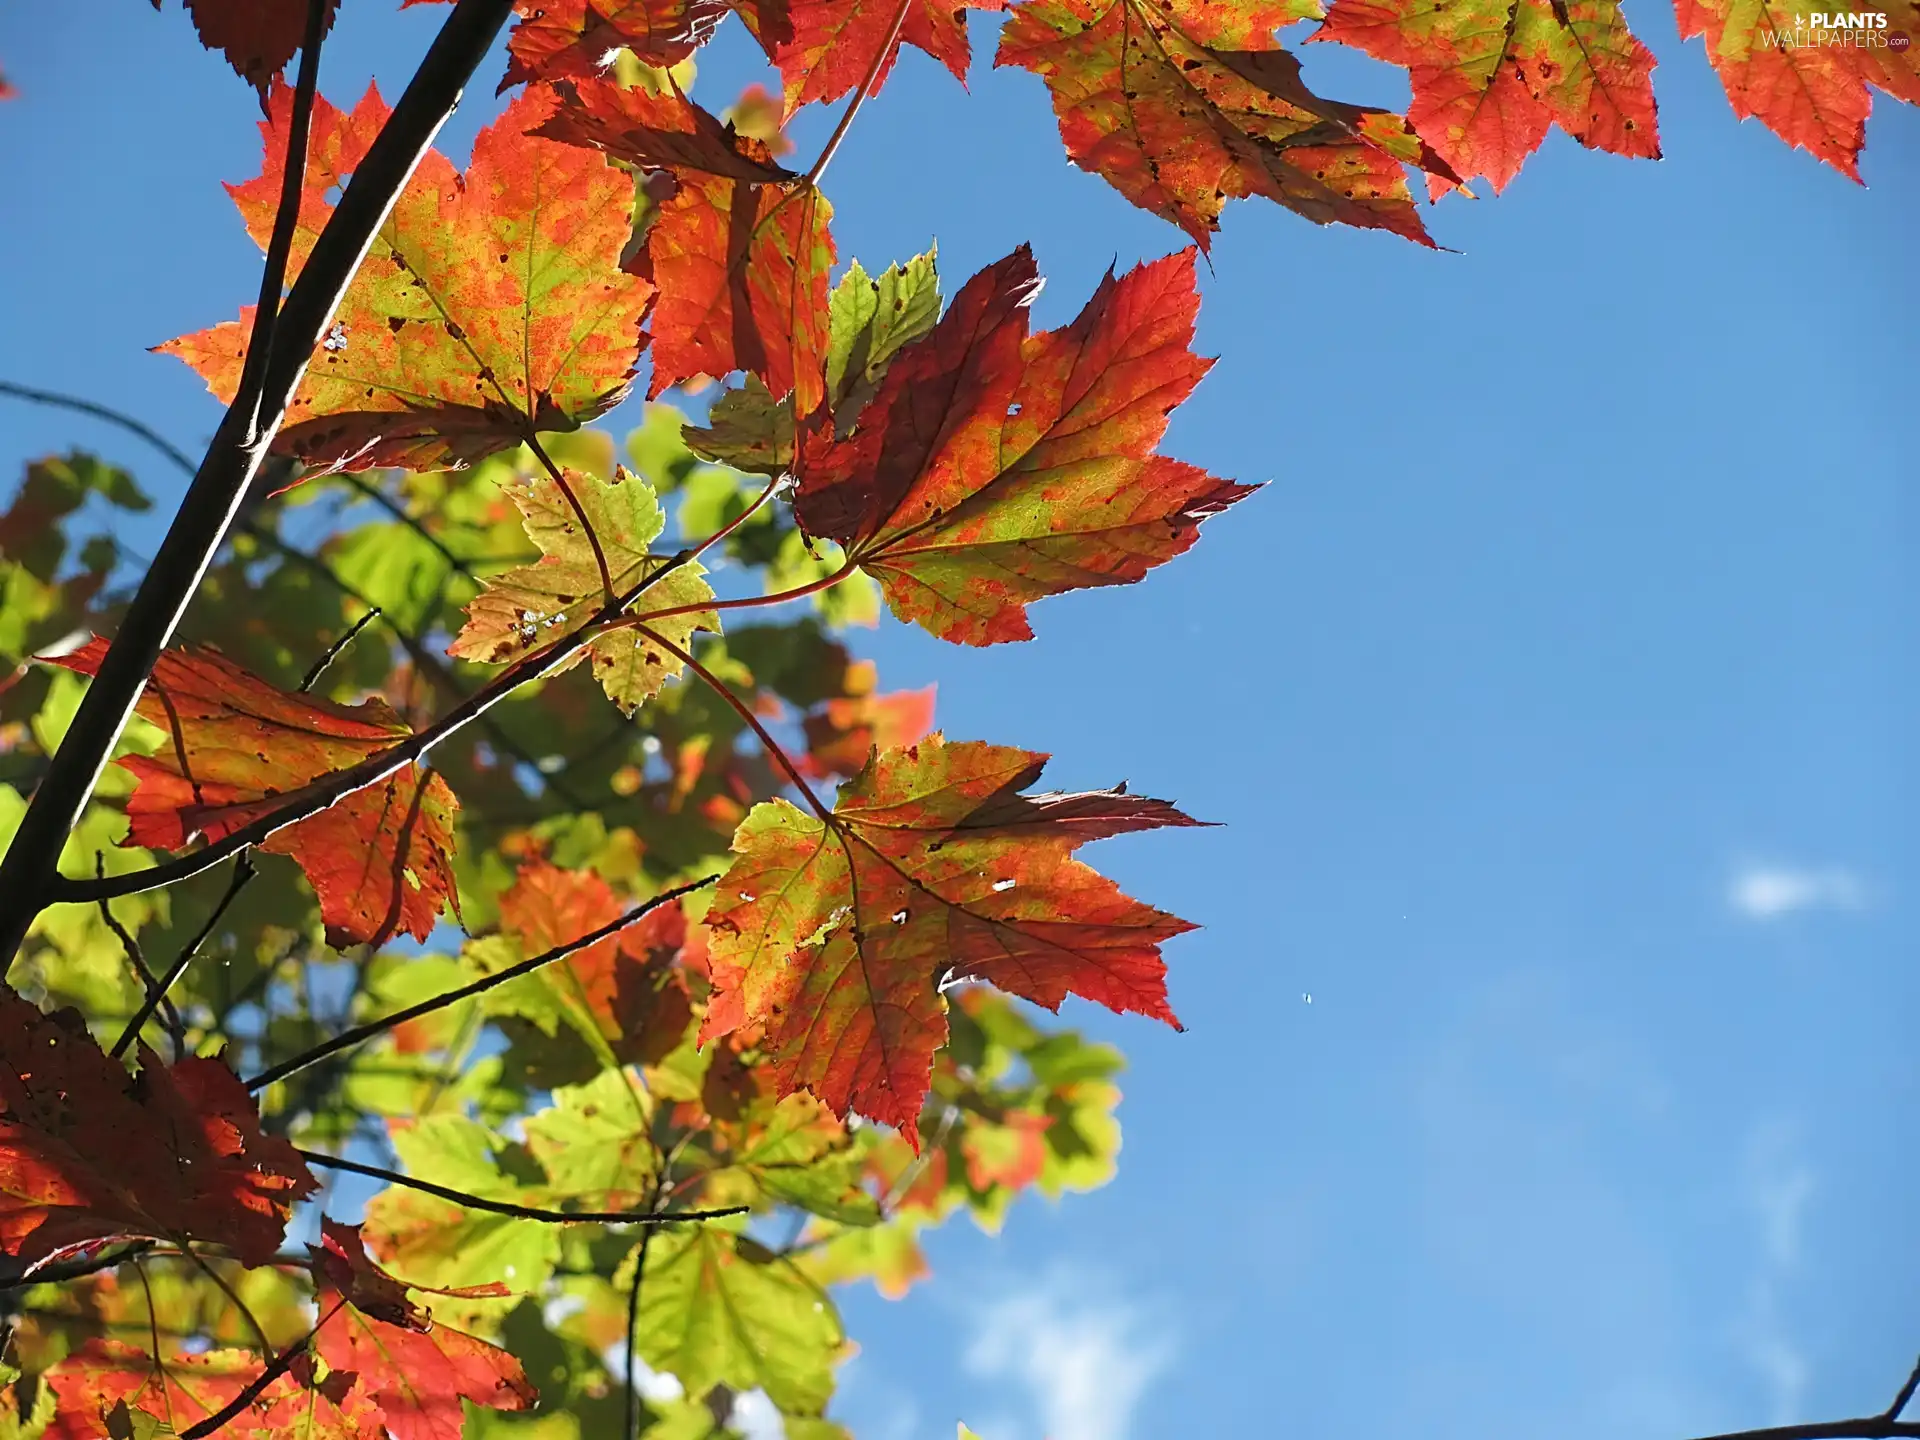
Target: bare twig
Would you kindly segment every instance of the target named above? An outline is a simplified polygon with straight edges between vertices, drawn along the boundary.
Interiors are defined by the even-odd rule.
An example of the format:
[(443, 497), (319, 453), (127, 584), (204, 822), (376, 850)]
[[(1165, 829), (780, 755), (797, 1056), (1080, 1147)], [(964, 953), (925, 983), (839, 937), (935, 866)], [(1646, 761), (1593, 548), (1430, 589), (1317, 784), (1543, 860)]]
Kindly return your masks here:
[(912, 4), (912, 0), (899, 0), (886, 40), (881, 46), (824, 147), (804, 178), (804, 184), (809, 187), (816, 186), (838, 149), (868, 95), (876, 88), (879, 77), (893, 54)]
[(381, 616), (381, 610), (374, 606), (327, 648), (307, 671), (298, 688), (301, 693), (309, 693), (327, 668), (368, 625)]
[(42, 405), (69, 410), (105, 421), (139, 438), (157, 450), (191, 478), (196, 468), (190, 457), (159, 433), (136, 419), (105, 405), (81, 397), (29, 387), (0, 379), (0, 394)]
[(201, 1440), (216, 1433), (251, 1406), (256, 1399), (306, 1352), (320, 1329), (329, 1322), (344, 1303), (343, 1299), (319, 1319), (312, 1331), (274, 1356), (262, 1372), (221, 1409), (180, 1433), (180, 1440)]
[(124, 1054), (179, 977), (186, 969), (239, 893), (256, 874), (250, 860), (243, 853), (232, 874), (227, 890), (201, 927), (157, 985), (149, 990), (146, 1000), (124, 1028), (110, 1052), (116, 1058)]
[(1920, 1361), (1918, 1361), (1888, 1408), (1878, 1415), (1833, 1421), (1781, 1426), (1702, 1437), (1701, 1440), (1893, 1440), (1897, 1437), (1920, 1437), (1920, 1423), (1902, 1421), (1898, 1418), (1920, 1387)]
[(586, 948), (641, 920), (655, 909), (714, 883), (719, 877), (712, 875), (665, 891), (610, 922), (566, 944), (554, 948), (444, 994), (417, 1003), (392, 1014), (347, 1030), (311, 1049), (267, 1069), (245, 1082), (247, 1090), (255, 1092), (305, 1069), (342, 1050), (352, 1048), (392, 1028), (484, 992)]
[[(112, 913), (109, 900), (103, 899), (98, 903), (103, 922), (121, 943), (130, 964), (141, 982), (144, 994), (151, 1000), (157, 1000), (172, 1043), (173, 1057), (177, 1061), (184, 1056), (184, 1022), (173, 1002), (166, 996), (165, 989), (151, 969), (135, 936), (124, 927)], [(104, 858), (96, 852), (96, 876), (104, 876)]]
[(512, 1217), (549, 1223), (585, 1223), (658, 1225), (706, 1220), (748, 1213), (752, 1207), (744, 1205), (712, 1209), (669, 1212), (641, 1211), (562, 1211), (523, 1206), (478, 1196), (388, 1169), (302, 1149), (297, 1152), (310, 1164), (343, 1170), (420, 1191), (461, 1206)]

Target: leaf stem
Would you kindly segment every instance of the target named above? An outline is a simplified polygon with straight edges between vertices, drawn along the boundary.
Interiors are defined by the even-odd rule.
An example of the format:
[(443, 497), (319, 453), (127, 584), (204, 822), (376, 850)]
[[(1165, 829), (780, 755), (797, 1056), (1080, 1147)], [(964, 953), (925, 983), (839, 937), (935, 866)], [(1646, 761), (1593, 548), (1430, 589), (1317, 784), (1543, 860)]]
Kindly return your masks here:
[(254, 876), (254, 867), (243, 851), (233, 871), (227, 890), (201, 927), (156, 986), (151, 988), (141, 1006), (127, 1024), (110, 1050), (111, 1056), (118, 1058), (125, 1053), (172, 986), (186, 969), (239, 893)]
[(0, 974), (9, 966), (40, 910), (57, 898), (58, 858), (152, 671), (233, 521), (301, 382), (312, 355), (379, 228), (511, 12), (511, 0), (458, 0), (399, 102), (359, 165), (276, 317), (273, 348), (261, 370), (257, 393), (236, 393), (93, 681), (0, 863)]
[(620, 618), (608, 624), (604, 630), (609, 631), (632, 627), (685, 614), (768, 606), (789, 602), (830, 588), (851, 575), (859, 566), (850, 559), (834, 572), (805, 585), (767, 595), (742, 597), (682, 605)]
[(818, 817), (831, 828), (838, 828), (831, 811), (821, 802), (797, 767), (752, 710), (730, 688), (689, 653), (645, 625), (636, 623), (636, 629), (675, 656), (692, 672), (704, 681), (754, 732), (768, 752), (801, 792)]
[(713, 1209), (665, 1212), (651, 1210), (598, 1212), (592, 1211), (562, 1211), (523, 1206), (471, 1194), (392, 1170), (300, 1148), (296, 1152), (310, 1164), (337, 1169), (420, 1191), (464, 1207), (544, 1223), (582, 1223), (659, 1225), (707, 1220), (748, 1213), (752, 1207), (743, 1205)]
[(900, 0), (885, 41), (878, 51), (831, 135), (803, 181), (808, 186), (816, 186), (834, 156), (866, 98), (876, 86), (881, 74), (896, 48), (913, 0)]
[(217, 1432), (247, 1409), (269, 1386), (288, 1370), (308, 1350), (319, 1330), (328, 1324), (344, 1303), (344, 1299), (327, 1312), (305, 1336), (274, 1356), (261, 1373), (220, 1410), (180, 1432), (179, 1440), (201, 1440)]
[(255, 1092), (307, 1068), (332, 1055), (358, 1045), (394, 1027), (478, 995), (588, 947), (636, 923), (656, 909), (716, 882), (719, 876), (711, 875), (663, 892), (585, 935), (463, 986), (343, 1032), (302, 1053), (266, 1069), (244, 1082), (248, 1092)]
[(536, 437), (530, 430), (524, 440), (562, 493), (582, 528), (593, 554), (606, 601), (611, 606), (617, 599), (609, 567), (599, 538), (580, 501), (566, 478)]

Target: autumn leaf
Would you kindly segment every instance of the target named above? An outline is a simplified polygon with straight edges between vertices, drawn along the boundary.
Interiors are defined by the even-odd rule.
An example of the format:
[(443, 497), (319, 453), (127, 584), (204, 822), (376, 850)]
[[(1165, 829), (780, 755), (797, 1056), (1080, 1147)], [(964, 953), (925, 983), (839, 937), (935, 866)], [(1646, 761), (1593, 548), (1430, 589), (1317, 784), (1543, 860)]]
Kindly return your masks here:
[[(169, 734), (168, 744), (153, 756), (128, 755), (117, 762), (139, 780), (127, 804), (130, 844), (178, 850), (198, 839), (214, 842), (279, 808), (289, 792), (390, 749), (413, 732), (384, 702), (373, 698), (352, 707), (277, 689), (208, 648), (185, 647), (163, 652), (137, 704), (140, 715)], [(458, 901), (451, 861), (456, 800), (440, 776), (410, 765), (273, 834), (258, 848), (295, 859), (314, 887), (329, 942), (337, 948), (407, 934), (426, 939), (445, 903)], [(84, 675), (95, 674), (109, 647), (99, 638), (54, 662)]]
[(708, 918), (714, 989), (701, 1041), (750, 1025), (764, 1027), (763, 1050), (780, 1094), (807, 1089), (840, 1115), (855, 1111), (911, 1134), (928, 1089), (933, 1057), (948, 1034), (941, 989), (979, 979), (1054, 1010), (1069, 993), (1178, 1025), (1167, 1001), (1159, 944), (1192, 927), (1134, 900), (1071, 855), (1082, 843), (1123, 832), (1196, 823), (1166, 802), (1129, 796), (1122, 790), (1028, 796), (1019, 793), (1039, 777), (1045, 755), (971, 742), (949, 744), (937, 733), (914, 746), (881, 754), (842, 789), (829, 819), (778, 800), (755, 806), (734, 837), (735, 862), (720, 882)]
[[(514, 1013), (541, 1024), (551, 1034), (560, 1019), (575, 1027), (607, 1066), (633, 1061), (655, 1062), (678, 1044), (692, 1018), (685, 982), (671, 964), (687, 940), (686, 914), (676, 903), (659, 907), (628, 928), (499, 988), (496, 1013)], [(521, 957), (542, 954), (608, 925), (631, 908), (597, 872), (566, 869), (538, 859), (523, 865), (499, 901), (502, 930), (517, 941)], [(469, 948), (475, 961), (515, 963), (482, 944)]]
[[(493, 1296), (534, 1292), (547, 1280), (559, 1255), (560, 1235), (555, 1225), (465, 1206), (397, 1184), (370, 1199), (360, 1234), (382, 1263), (395, 1271), (400, 1283), (441, 1293), (473, 1292), (476, 1287), (493, 1286)], [(473, 1195), (524, 1205), (545, 1206), (548, 1200), (538, 1186), (526, 1186), (503, 1172), (494, 1152), (503, 1143), (482, 1125), (460, 1114), (440, 1114), (389, 1124), (389, 1139), (410, 1172)]]
[(381, 1414), (393, 1440), (460, 1440), (464, 1421), (463, 1401), (497, 1410), (518, 1411), (530, 1408), (538, 1397), (514, 1357), (494, 1345), (432, 1321), (408, 1296), (404, 1287), (367, 1258), (357, 1228), (325, 1220), (322, 1245), (313, 1251), (319, 1320), (313, 1346), (333, 1371), (354, 1373)]
[[(237, 74), (258, 89), (264, 102), (270, 86), (299, 49), (304, 37), (309, 6), (308, 0), (184, 0), (204, 47), (223, 53)], [(326, 0), (322, 33), (331, 29), (336, 15), (338, 0)], [(162, 9), (161, 0), (152, 0), (155, 11)]]
[(58, 1398), (57, 1416), (47, 1432), (47, 1440), (116, 1440), (134, 1433), (126, 1422), (129, 1412), (139, 1412), (163, 1423), (173, 1435), (220, 1411), (262, 1373), (263, 1363), (253, 1354), (236, 1348), (175, 1355), (165, 1361), (119, 1341), (92, 1337), (62, 1361), (46, 1377)]
[[(569, 431), (618, 402), (627, 391), (641, 342), (638, 328), (653, 293), (648, 283), (617, 268), (629, 231), (631, 182), (596, 153), (526, 134), (551, 112), (551, 94), (537, 89), (517, 98), (474, 142), (471, 164), (463, 177), (437, 151), (428, 151), (378, 232), (294, 398), (274, 447), (310, 463), (356, 470), (397, 464), (421, 470), (463, 465), (547, 431)], [(289, 281), (298, 272), (333, 207), (329, 195), (348, 179), (390, 112), (372, 87), (350, 114), (318, 99)], [(282, 85), (271, 96), (262, 176), (231, 191), (255, 241), (266, 244), (281, 184), (292, 96)], [(252, 314), (158, 347), (193, 364), (222, 402), (231, 401), (240, 377)]]
[(1068, 153), (1074, 163), (1103, 176), (1131, 202), (1180, 226), (1206, 249), (1226, 198), (1264, 196), (1318, 223), (1385, 229), (1430, 246), (1402, 168), (1411, 164), (1453, 185), (1459, 177), (1391, 112), (1328, 100), (1306, 88), (1296, 59), (1271, 40), (1274, 27), (1315, 12), (1313, 8), (1209, 6), (1193, 0), (1031, 0), (1017, 6), (1002, 35), (995, 65), (1019, 65), (1045, 78)]
[[(304, 1375), (305, 1383), (282, 1383), (269, 1390), (248, 1420), (247, 1440), (379, 1440), (387, 1434), (384, 1417), (355, 1374), (335, 1371), (320, 1381)], [(295, 1374), (311, 1367), (295, 1364)]]
[(714, 1125), (714, 1134), (727, 1140), (716, 1175), (736, 1173), (746, 1179), (765, 1197), (847, 1225), (871, 1225), (880, 1218), (876, 1200), (860, 1186), (864, 1161), (846, 1124), (812, 1096), (795, 1092), (770, 1105), (762, 1101), (736, 1123)]
[(890, 73), (902, 44), (910, 44), (928, 53), (964, 84), (971, 56), (965, 25), (965, 9), (996, 11), (1007, 9), (1006, 0), (844, 0), (792, 0), (792, 39), (769, 50), (783, 78), (787, 117), (807, 103), (830, 103), (853, 92), (874, 66), (893, 33), (896, 19), (904, 8), (898, 36), (874, 76), (870, 94), (877, 91)]
[(1628, 156), (1658, 158), (1657, 116), (1651, 81), (1655, 58), (1630, 32), (1615, 0), (1336, 0), (1313, 40), (1342, 42), (1382, 60), (1408, 67), (1414, 91), (1406, 121), (1463, 179), (1484, 174), (1497, 192), (1506, 185), (1555, 124), (1585, 146)]
[[(1775, 0), (1674, 0), (1681, 39), (1704, 36), (1708, 54), (1737, 116), (1758, 119), (1788, 144), (1804, 149), (1859, 182), (1858, 162), (1875, 87), (1909, 103), (1920, 104), (1920, 5), (1911, 0), (1891, 0), (1875, 9), (1886, 16), (1883, 39), (1905, 38), (1904, 46), (1821, 43), (1838, 32), (1808, 31), (1804, 16)], [(1816, 21), (1835, 13), (1815, 11)]]
[(264, 1265), (278, 1249), (292, 1206), (318, 1187), (288, 1142), (263, 1134), (254, 1102), (222, 1059), (191, 1057), (168, 1067), (142, 1046), (139, 1075), (132, 1077), (94, 1041), (75, 1009), (46, 1014), (8, 990), (0, 989), (0, 1249), (30, 1265), (123, 1238), (198, 1239), (230, 1248), (249, 1265)]
[(967, 283), (935, 330), (896, 355), (880, 390), (848, 438), (815, 427), (801, 443), (795, 511), (803, 531), (833, 539), (879, 583), (894, 614), (958, 643), (981, 645), (1032, 638), (1024, 607), (1036, 598), (1091, 586), (1131, 583), (1192, 545), (1201, 521), (1252, 491), (1153, 452), (1170, 414), (1209, 367), (1189, 349), (1198, 304), (1191, 251), (1137, 267), (1117, 281), (1110, 273), (1071, 326), (1029, 337), (1026, 306), (1038, 284), (1031, 253), (1024, 247)]
[(597, 76), (604, 72), (613, 53), (625, 47), (644, 63), (665, 68), (678, 63), (707, 41), (731, 8), (724, 0), (539, 0), (536, 5), (524, 2), (517, 6), (521, 16), (508, 43), (509, 63), (500, 91), (525, 81)]
[[(833, 1393), (832, 1368), (845, 1342), (839, 1319), (824, 1291), (790, 1262), (724, 1225), (709, 1223), (660, 1231), (647, 1243), (636, 1338), (638, 1353), (652, 1369), (678, 1377), (690, 1397), (702, 1397), (718, 1383), (739, 1391), (761, 1389), (783, 1412), (817, 1416)], [(632, 1285), (632, 1255), (613, 1282), (619, 1290)]]
[[(594, 618), (608, 602), (599, 567), (603, 559), (616, 596), (643, 591), (646, 611), (700, 607), (714, 597), (697, 562), (679, 564), (655, 582), (669, 562), (648, 550), (665, 525), (655, 494), (644, 480), (621, 468), (606, 482), (580, 471), (568, 471), (566, 488), (548, 476), (509, 491), (543, 559), (487, 578), (482, 593), (468, 606), (466, 622), (448, 652), (460, 658), (494, 664), (516, 659), (565, 636)], [(629, 714), (684, 668), (677, 658), (625, 628), (597, 635), (583, 652), (607, 696)], [(713, 611), (694, 608), (657, 622), (653, 629), (683, 649), (697, 630), (719, 630)], [(558, 668), (578, 664), (578, 656)]]
[(677, 181), (648, 230), (641, 273), (660, 290), (651, 326), (653, 370), (649, 396), (696, 376), (721, 377), (740, 369), (759, 376), (776, 398), (792, 391), (801, 414), (810, 413), (821, 404), (827, 346), (828, 274), (836, 256), (828, 228), (832, 208), (814, 188), (777, 164), (766, 142), (741, 135), (672, 89), (659, 94), (602, 80), (560, 87), (560, 109), (537, 133), (555, 140), (590, 146), (643, 169), (670, 167)]
[(802, 726), (808, 747), (800, 763), (810, 777), (851, 776), (864, 768), (874, 750), (898, 749), (920, 740), (932, 727), (937, 687), (876, 695), (877, 671), (870, 660), (849, 664), (843, 684), (846, 694), (828, 699), (819, 709), (806, 716)]

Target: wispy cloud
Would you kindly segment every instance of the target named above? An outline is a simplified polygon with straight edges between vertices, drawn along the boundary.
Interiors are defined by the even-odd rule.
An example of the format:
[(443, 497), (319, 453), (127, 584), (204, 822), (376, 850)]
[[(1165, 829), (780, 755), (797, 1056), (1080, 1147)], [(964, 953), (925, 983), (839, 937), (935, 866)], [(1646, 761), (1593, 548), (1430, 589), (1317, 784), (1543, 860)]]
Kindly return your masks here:
[(1046, 1440), (1126, 1440), (1139, 1399), (1171, 1361), (1171, 1345), (1154, 1336), (1140, 1310), (1100, 1292), (1100, 1288), (1055, 1275), (1034, 1286), (1013, 1291), (977, 1308), (973, 1338), (964, 1357), (968, 1370), (984, 1378), (1015, 1382), (1027, 1391)]
[(1770, 921), (1796, 912), (1815, 909), (1858, 910), (1866, 903), (1866, 887), (1856, 874), (1842, 867), (1811, 868), (1777, 864), (1751, 864), (1738, 869), (1730, 880), (1726, 896), (1729, 906), (1744, 917), (1758, 921)]
[(1802, 1159), (1797, 1128), (1784, 1120), (1761, 1126), (1750, 1143), (1748, 1159), (1747, 1201), (1759, 1229), (1760, 1261), (1750, 1287), (1740, 1330), (1747, 1357), (1769, 1390), (1774, 1423), (1785, 1424), (1797, 1416), (1810, 1376), (1810, 1364), (1783, 1320), (1780, 1294), (1798, 1269), (1803, 1218), (1816, 1188), (1813, 1172)]

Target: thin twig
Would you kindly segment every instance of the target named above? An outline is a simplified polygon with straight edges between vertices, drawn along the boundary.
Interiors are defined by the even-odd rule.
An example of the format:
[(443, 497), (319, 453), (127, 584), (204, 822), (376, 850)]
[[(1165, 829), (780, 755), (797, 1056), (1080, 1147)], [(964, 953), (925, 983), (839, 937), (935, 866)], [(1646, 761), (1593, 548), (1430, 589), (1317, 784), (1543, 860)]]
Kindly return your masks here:
[[(109, 901), (103, 898), (99, 903), (99, 909), (105, 924), (121, 943), (131, 966), (140, 980), (145, 996), (157, 999), (172, 1045), (173, 1057), (176, 1062), (184, 1056), (184, 1022), (177, 1008), (167, 996), (158, 978), (151, 969), (135, 936), (124, 927), (112, 913)], [(104, 857), (96, 851), (96, 876), (104, 876)]]
[[(638, 1378), (636, 1372), (639, 1305), (647, 1255), (654, 1230), (652, 1225), (643, 1230), (635, 1258), (635, 1272), (628, 1296), (626, 1322), (626, 1362), (624, 1380), (624, 1409), (625, 1421), (622, 1440), (638, 1440), (640, 1419)], [(661, 1173), (657, 1178), (648, 1205), (649, 1211), (658, 1211), (662, 1202), (668, 1165), (663, 1165)]]
[(383, 613), (375, 606), (358, 620), (320, 655), (306, 673), (298, 688), (300, 693), (310, 692), (326, 669), (365, 628)]
[(701, 679), (752, 729), (772, 758), (786, 773), (822, 821), (831, 827), (835, 824), (831, 810), (824, 806), (797, 767), (752, 710), (721, 680), (697, 661), (690, 653), (642, 623), (633, 627), (640, 634), (648, 637), (672, 654)]
[(1892, 1421), (1882, 1415), (1837, 1421), (1791, 1425), (1701, 1437), (1701, 1440), (1895, 1440), (1899, 1437), (1920, 1437), (1920, 1423)]
[(913, 0), (900, 0), (885, 41), (878, 51), (826, 144), (804, 178), (804, 184), (809, 187), (816, 186), (836, 152), (868, 95), (876, 88), (876, 84), (897, 44)]
[(513, 663), (486, 686), (462, 700), (430, 726), (350, 767), (327, 774), (282, 797), (282, 805), (197, 851), (149, 867), (96, 881), (54, 875), (46, 885), (47, 903), (89, 903), (101, 897), (145, 892), (196, 875), (234, 854), (423, 758), (434, 746), (471, 723), (522, 686), (560, 669), (583, 649), (639, 595), (662, 581), (690, 560), (692, 552), (683, 550), (606, 606), (579, 629)]
[(482, 993), (588, 947), (632, 925), (656, 909), (716, 882), (718, 875), (710, 876), (667, 890), (604, 925), (568, 943), (522, 961), (459, 988), (342, 1032), (313, 1048), (265, 1070), (245, 1082), (248, 1092), (255, 1092), (307, 1068), (340, 1051), (352, 1048), (394, 1027)]
[(152, 1015), (155, 1008), (186, 969), (239, 893), (252, 878), (255, 872), (251, 862), (243, 852), (233, 871), (227, 890), (188, 945), (183, 948), (175, 962), (127, 1024), (109, 1053), (117, 1058), (123, 1055)]
[(512, 11), (511, 0), (458, 0), (401, 98), (348, 183), (275, 320), (274, 343), (255, 393), (236, 394), (118, 630), (0, 864), (0, 974), (10, 965), (39, 912), (58, 898), (58, 857), (116, 744), (153, 669), (238, 512), (346, 289), (402, 190)]
[(748, 1213), (752, 1207), (744, 1205), (712, 1209), (671, 1212), (639, 1211), (562, 1211), (523, 1206), (478, 1196), (388, 1169), (304, 1149), (296, 1151), (309, 1164), (335, 1168), (426, 1193), (464, 1207), (512, 1217), (548, 1223), (583, 1223), (659, 1225), (707, 1220)]
[(342, 1300), (323, 1316), (309, 1333), (276, 1355), (260, 1374), (235, 1396), (226, 1406), (180, 1433), (179, 1440), (201, 1440), (217, 1432), (251, 1406), (256, 1399), (306, 1352), (320, 1329), (329, 1322), (346, 1301)]
[(178, 447), (143, 422), (105, 405), (76, 396), (33, 388), (0, 379), (0, 394), (42, 405), (69, 410), (103, 420), (139, 438), (157, 450), (190, 477), (196, 472), (194, 462)]
[(1894, 1400), (1883, 1414), (1888, 1420), (1897, 1420), (1920, 1387), (1920, 1360), (1918, 1360)]

